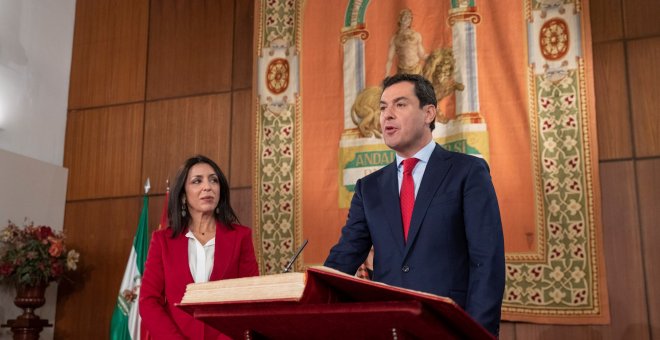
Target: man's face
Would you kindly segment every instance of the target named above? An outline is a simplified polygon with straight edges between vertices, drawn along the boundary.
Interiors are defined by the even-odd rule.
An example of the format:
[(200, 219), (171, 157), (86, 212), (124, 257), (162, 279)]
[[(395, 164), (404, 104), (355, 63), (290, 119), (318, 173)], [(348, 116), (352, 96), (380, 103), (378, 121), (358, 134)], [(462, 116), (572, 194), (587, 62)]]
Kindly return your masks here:
[(429, 124), (435, 119), (436, 111), (435, 106), (429, 104), (421, 108), (419, 100), (415, 94), (414, 89), (414, 84), (408, 81), (404, 81), (392, 85), (384, 90), (381, 96), (380, 107), (380, 122), (384, 141), (386, 145), (395, 151), (401, 156), (406, 158), (412, 156), (423, 147), (430, 142), (432, 136)]

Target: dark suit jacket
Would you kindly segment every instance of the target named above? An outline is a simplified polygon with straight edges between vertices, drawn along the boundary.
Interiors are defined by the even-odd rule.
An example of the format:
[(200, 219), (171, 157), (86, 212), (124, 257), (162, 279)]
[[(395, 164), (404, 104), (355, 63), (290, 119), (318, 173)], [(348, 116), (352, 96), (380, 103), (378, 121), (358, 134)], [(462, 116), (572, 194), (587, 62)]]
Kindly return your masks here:
[(374, 280), (397, 286), (450, 297), (478, 322), (495, 335), (499, 333), (500, 311), (503, 297), (505, 276), (503, 235), (497, 199), (486, 162), (476, 157), (448, 151), (436, 144), (426, 168), (416, 198), (407, 243), (404, 242), (398, 191), (397, 165), (393, 163), (357, 181), (347, 220), (338, 243), (331, 250), (325, 265), (352, 275), (366, 258), (371, 246), (374, 246)]
[[(221, 335), (218, 331), (205, 325), (173, 305), (182, 301), (187, 284), (194, 282), (189, 266), (187, 229), (175, 239), (171, 238), (172, 230), (168, 228), (153, 233), (139, 295), (139, 308), (143, 324), (153, 339), (214, 339)], [(216, 229), (214, 263), (210, 277), (210, 281), (258, 275), (258, 269), (251, 237), (251, 230), (244, 226), (234, 225), (232, 230), (218, 222)]]

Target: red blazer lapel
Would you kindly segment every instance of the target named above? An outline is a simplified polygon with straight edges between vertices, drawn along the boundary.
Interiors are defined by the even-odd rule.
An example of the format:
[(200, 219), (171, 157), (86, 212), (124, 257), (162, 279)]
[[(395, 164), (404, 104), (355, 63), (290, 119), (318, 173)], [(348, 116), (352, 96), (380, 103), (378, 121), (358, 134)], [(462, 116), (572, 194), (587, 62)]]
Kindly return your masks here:
[(209, 280), (219, 280), (225, 278), (225, 274), (229, 264), (233, 261), (234, 249), (237, 243), (237, 232), (221, 223), (217, 221), (216, 225), (215, 248), (214, 259), (214, 263), (211, 275)]
[(185, 236), (189, 229), (184, 228), (183, 232), (175, 239), (171, 239), (168, 235), (168, 240), (171, 244), (172, 252), (172, 260), (176, 269), (172, 273), (186, 273), (179, 279), (185, 279), (185, 284), (194, 282), (190, 268), (188, 253), (188, 237)]

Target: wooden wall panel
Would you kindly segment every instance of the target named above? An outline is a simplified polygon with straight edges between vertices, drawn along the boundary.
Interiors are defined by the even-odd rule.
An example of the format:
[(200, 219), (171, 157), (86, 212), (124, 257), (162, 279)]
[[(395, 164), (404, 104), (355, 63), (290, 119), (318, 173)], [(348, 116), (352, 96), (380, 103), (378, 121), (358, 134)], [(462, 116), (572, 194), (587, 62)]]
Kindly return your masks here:
[(607, 330), (607, 326), (596, 326), (578, 325), (574, 326), (560, 325), (544, 325), (538, 324), (516, 323), (516, 339), (568, 339), (591, 340), (621, 339), (619, 338), (611, 337)]
[(69, 109), (83, 108), (138, 101), (144, 99), (146, 56), (147, 50), (148, 0), (77, 0), (76, 5), (75, 28), (72, 57), (69, 99)]
[(513, 322), (501, 322), (500, 327), (500, 329), (499, 340), (515, 340), (515, 332), (516, 324)]
[(67, 245), (81, 253), (79, 269), (71, 275), (71, 281), (64, 280), (60, 283), (58, 291), (58, 303), (55, 324), (56, 339), (107, 339), (112, 314), (132, 243), (138, 223), (142, 200), (137, 198), (111, 199), (67, 203), (64, 222), (64, 230), (67, 235)]
[(626, 76), (626, 70), (624, 52), (624, 46), (622, 42), (596, 44), (593, 48), (594, 74), (598, 134), (599, 158), (602, 160), (622, 158), (628, 158), (632, 156), (632, 142)]
[(638, 206), (635, 184), (635, 175), (632, 161), (603, 163), (600, 167), (603, 215), (603, 245), (604, 245), (611, 318), (611, 324), (608, 328), (604, 338), (615, 339), (648, 339), (648, 325), (644, 287), (640, 233), (639, 229)]
[(589, 2), (590, 8), (590, 13), (592, 32), (592, 38), (593, 42), (609, 41), (610, 40), (621, 39), (623, 35), (622, 9), (621, 0), (597, 0)]
[(253, 209), (252, 188), (242, 188), (240, 189), (231, 189), (231, 205), (240, 221), (244, 225), (251, 227), (253, 227)]
[(177, 171), (181, 164), (188, 158), (196, 154), (202, 154), (214, 160), (227, 175), (229, 169), (230, 117), (230, 94), (220, 94), (152, 102), (147, 104), (145, 119), (144, 144), (144, 164), (142, 178), (151, 177), (152, 194), (165, 193), (166, 186), (165, 181), (169, 178), (172, 186)]
[(70, 111), (67, 120), (67, 131), (65, 139), (64, 166), (69, 169), (69, 177), (67, 195), (67, 200), (135, 195), (139, 194), (141, 189), (140, 176), (142, 149), (143, 114), (144, 104), (131, 104), (88, 110)]
[(649, 307), (649, 318), (651, 325), (652, 339), (660, 339), (660, 290), (657, 288), (660, 281), (660, 246), (658, 245), (660, 241), (660, 210), (660, 158), (650, 160), (638, 161), (636, 166), (637, 172), (640, 212), (640, 218), (642, 234), (643, 253), (647, 287), (647, 299)]
[(234, 32), (234, 50), (232, 84), (232, 89), (240, 89), (251, 88), (253, 75), (253, 41), (254, 19), (254, 1), (240, 1), (236, 1)]
[(148, 225), (149, 229), (149, 238), (152, 232), (158, 229), (160, 222), (164, 206), (168, 203), (165, 202), (165, 194), (161, 195), (154, 195), (149, 197)]
[(234, 4), (233, 0), (204, 1), (174, 0), (151, 0), (150, 19), (147, 99), (175, 97), (194, 94), (202, 94), (226, 91), (231, 90)]
[[(660, 34), (660, 22), (658, 18), (660, 15), (660, 1), (656, 0), (622, 0), (624, 17), (625, 36), (630, 38), (641, 37)], [(593, 1), (597, 2), (598, 0)]]
[(660, 156), (660, 115), (657, 111), (660, 107), (660, 97), (659, 93), (660, 85), (660, 37), (650, 39), (643, 39), (628, 42), (628, 64), (632, 110), (636, 156), (640, 157), (655, 156)]
[(234, 188), (251, 186), (253, 177), (253, 159), (254, 141), (255, 113), (256, 105), (253, 105), (252, 98), (252, 91), (249, 89), (234, 92), (233, 96), (231, 144), (231, 157), (230, 186)]

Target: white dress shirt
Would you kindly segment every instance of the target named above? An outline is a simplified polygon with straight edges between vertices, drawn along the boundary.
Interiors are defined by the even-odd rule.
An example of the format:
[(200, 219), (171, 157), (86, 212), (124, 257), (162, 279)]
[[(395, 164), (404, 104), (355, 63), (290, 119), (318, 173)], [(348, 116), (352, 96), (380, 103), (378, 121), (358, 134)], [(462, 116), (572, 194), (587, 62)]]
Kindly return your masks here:
[(208, 282), (210, 277), (214, 262), (215, 242), (215, 237), (211, 239), (204, 245), (199, 242), (192, 232), (189, 230), (185, 236), (188, 237), (188, 254), (190, 270), (195, 283)]
[[(412, 176), (414, 181), (414, 187), (415, 197), (416, 197), (422, 178), (431, 155), (434, 149), (436, 144), (433, 138), (429, 143), (417, 152), (413, 157), (419, 159), (412, 172)], [(400, 191), (402, 182), (403, 174), (403, 162), (404, 158), (396, 154), (396, 160), (398, 167), (398, 186)]]

